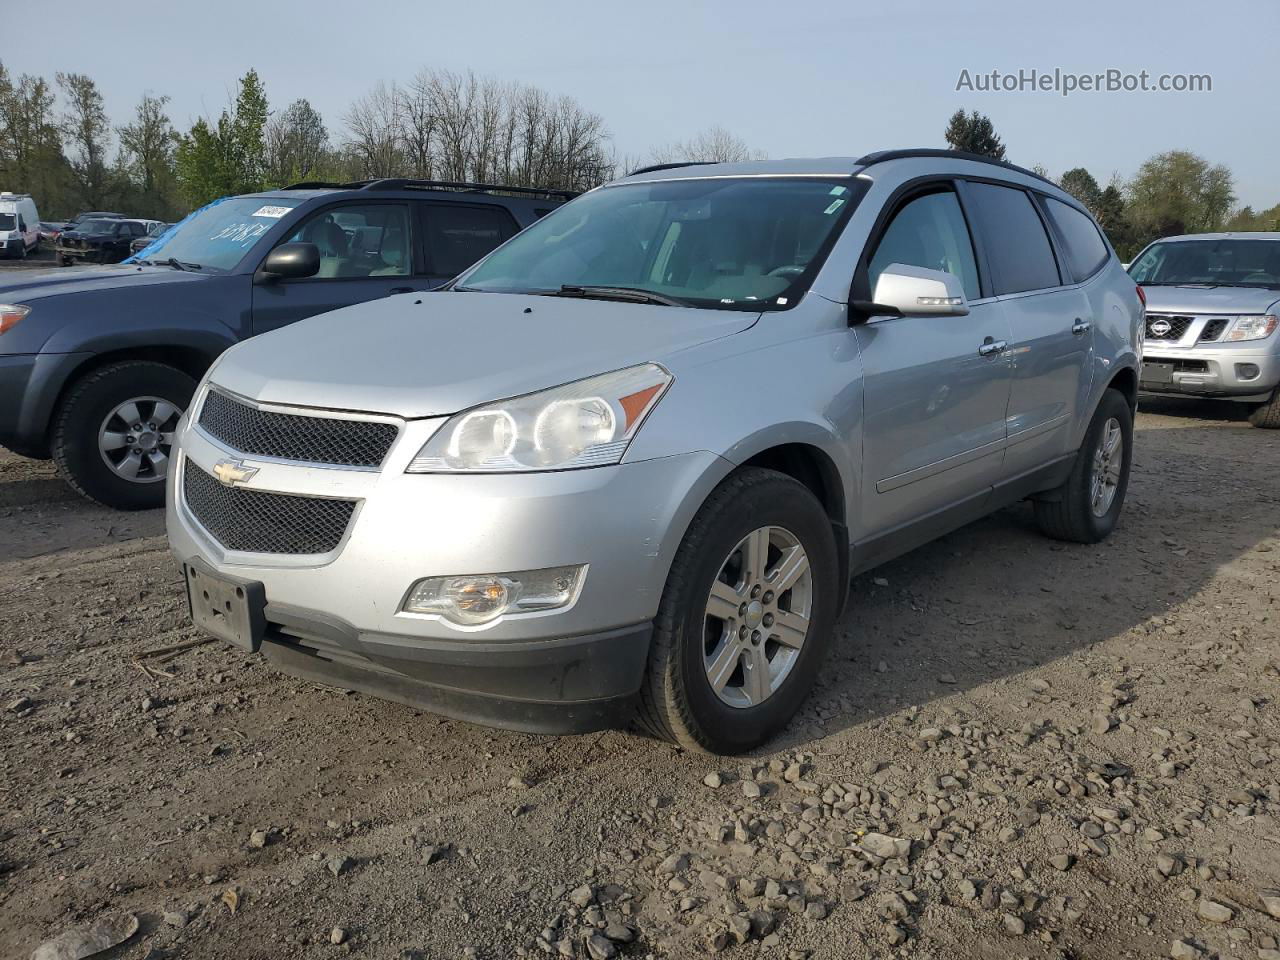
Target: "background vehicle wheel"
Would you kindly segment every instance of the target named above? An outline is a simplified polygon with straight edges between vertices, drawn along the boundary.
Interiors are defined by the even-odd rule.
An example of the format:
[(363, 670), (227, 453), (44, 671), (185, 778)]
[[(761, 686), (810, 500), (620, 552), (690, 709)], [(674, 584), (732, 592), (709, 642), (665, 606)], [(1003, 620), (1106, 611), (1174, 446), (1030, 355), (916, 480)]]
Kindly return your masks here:
[(51, 452), (65, 478), (81, 494), (112, 508), (135, 510), (162, 506), (165, 480), (169, 469), (174, 431), (195, 390), (195, 381), (180, 370), (158, 362), (137, 361), (112, 364), (86, 375), (72, 386), (56, 414)]
[(1043, 532), (1052, 538), (1082, 543), (1096, 543), (1109, 535), (1116, 523), (1124, 502), (1132, 459), (1132, 412), (1125, 397), (1116, 390), (1108, 389), (1104, 394), (1093, 417), (1067, 480), (1055, 493), (1055, 499), (1034, 501), (1035, 516)]
[(836, 547), (832, 526), (822, 506), (806, 487), (781, 473), (749, 468), (726, 479), (701, 507), (675, 556), (659, 608), (646, 676), (641, 691), (639, 721), (649, 732), (692, 750), (728, 754), (749, 750), (783, 729), (807, 695), (826, 653), (840, 596)]
[(1269, 401), (1258, 406), (1250, 413), (1249, 421), (1253, 426), (1266, 429), (1280, 429), (1280, 388), (1278, 388)]

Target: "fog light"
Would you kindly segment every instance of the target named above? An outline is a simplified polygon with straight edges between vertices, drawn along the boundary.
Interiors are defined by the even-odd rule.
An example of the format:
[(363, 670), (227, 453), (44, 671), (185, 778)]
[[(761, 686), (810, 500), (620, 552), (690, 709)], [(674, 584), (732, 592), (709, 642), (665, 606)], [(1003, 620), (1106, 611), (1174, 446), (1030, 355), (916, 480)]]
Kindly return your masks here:
[(1260, 369), (1258, 365), (1250, 363), (1237, 363), (1235, 367), (1237, 379), (1247, 381), (1255, 379), (1260, 375)]
[(414, 584), (402, 606), (402, 612), (440, 616), (458, 625), (473, 626), (489, 622), (505, 614), (518, 614), (563, 607), (574, 601), (587, 569), (584, 565), (505, 573), (426, 578)]

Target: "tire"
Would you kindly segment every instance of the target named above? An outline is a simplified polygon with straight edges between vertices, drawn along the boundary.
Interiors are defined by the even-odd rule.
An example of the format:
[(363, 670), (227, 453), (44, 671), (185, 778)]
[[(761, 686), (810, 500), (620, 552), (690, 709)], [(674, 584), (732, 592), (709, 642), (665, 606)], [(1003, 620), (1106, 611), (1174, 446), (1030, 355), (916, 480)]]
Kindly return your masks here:
[[(190, 376), (175, 368), (159, 362), (135, 361), (110, 364), (86, 375), (72, 385), (57, 410), (50, 449), (62, 475), (78, 493), (109, 507), (128, 510), (148, 509), (162, 506), (173, 432), (180, 414), (189, 405), (196, 383)], [(136, 412), (144, 429), (136, 435), (119, 412), (122, 405), (131, 420)], [(122, 461), (136, 459), (136, 479), (127, 478), (131, 465)], [(122, 463), (118, 470), (109, 465), (116, 460)], [(127, 402), (138, 400), (130, 412)]]
[[(1096, 543), (1106, 538), (1115, 527), (1124, 502), (1131, 468), (1133, 445), (1132, 411), (1126, 398), (1115, 389), (1107, 389), (1099, 403), (1067, 480), (1047, 498), (1034, 501), (1035, 516), (1043, 534), (1055, 539), (1080, 543)], [(1113, 474), (1111, 501), (1100, 514), (1096, 510), (1093, 483), (1096, 460), (1109, 426), (1118, 427), (1121, 444), (1118, 468)], [(1107, 464), (1105, 458), (1101, 466), (1104, 473)], [(1113, 453), (1109, 461), (1115, 462)]]
[(70, 260), (61, 254), (56, 254), (56, 264), (60, 267), (64, 267), (68, 265)]
[(1270, 400), (1254, 408), (1249, 415), (1249, 421), (1253, 426), (1264, 429), (1280, 429), (1280, 388), (1277, 388)]
[[(809, 693), (829, 645), (840, 596), (837, 551), (832, 525), (821, 504), (807, 488), (784, 474), (751, 467), (729, 476), (708, 498), (695, 517), (676, 554), (660, 601), (645, 679), (641, 687), (638, 720), (649, 733), (693, 751), (721, 754), (740, 753), (754, 748), (783, 729)], [(780, 547), (801, 546), (809, 571), (762, 609), (778, 613), (776, 628), (772, 612), (760, 620), (762, 608), (752, 607), (746, 616), (722, 619), (711, 616), (711, 589), (736, 591), (723, 577), (743, 582), (725, 608), (739, 613), (732, 603), (754, 597), (763, 604), (772, 592), (751, 593), (753, 578), (747, 570), (746, 536), (767, 528), (766, 573), (774, 579), (782, 570)], [(781, 644), (770, 633), (785, 629), (786, 618), (802, 624), (801, 606), (808, 610), (808, 621), (799, 643)], [(719, 671), (725, 679), (722, 693), (717, 693), (708, 676), (707, 655), (716, 662), (736, 665)], [(763, 656), (778, 674), (775, 681), (768, 672), (746, 673), (746, 660)], [(750, 703), (748, 676), (776, 685)], [(758, 627), (755, 634), (738, 634), (748, 624)], [(731, 651), (732, 637), (742, 637), (736, 654)], [(740, 564), (740, 574), (726, 574)]]

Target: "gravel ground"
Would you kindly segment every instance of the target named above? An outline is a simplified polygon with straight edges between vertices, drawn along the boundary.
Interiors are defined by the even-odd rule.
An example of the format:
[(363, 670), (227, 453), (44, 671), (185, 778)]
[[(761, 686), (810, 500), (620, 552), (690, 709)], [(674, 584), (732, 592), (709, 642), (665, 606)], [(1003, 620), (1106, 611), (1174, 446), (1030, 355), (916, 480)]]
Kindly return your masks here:
[(627, 731), (555, 740), (483, 729), (278, 676), (259, 660), (214, 643), (136, 661), (140, 654), (193, 640), (159, 514), (115, 514), (74, 498), (44, 465), (0, 454), (0, 918), (0, 956), (25, 958), (39, 943), (80, 925), (138, 931), (105, 958), (428, 958), (756, 956), (794, 958), (1211, 957), (1280, 960), (1280, 644), (1277, 640), (1280, 444), (1229, 406), (1150, 403), (1138, 420), (1135, 474), (1120, 529), (1101, 547), (1064, 546), (1038, 536), (1026, 505), (1000, 513), (856, 580), (822, 684), (786, 735), (755, 756), (725, 760), (689, 755)]

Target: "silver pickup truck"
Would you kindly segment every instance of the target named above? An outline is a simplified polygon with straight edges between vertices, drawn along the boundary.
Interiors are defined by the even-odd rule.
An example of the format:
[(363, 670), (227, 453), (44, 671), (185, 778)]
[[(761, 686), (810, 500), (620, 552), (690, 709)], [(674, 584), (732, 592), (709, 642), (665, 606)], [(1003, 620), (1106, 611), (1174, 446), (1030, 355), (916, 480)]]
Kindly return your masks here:
[(1171, 237), (1152, 242), (1128, 268), (1147, 296), (1146, 341), (1140, 388), (1143, 393), (1225, 399), (1253, 405), (1249, 422), (1258, 427), (1280, 429), (1280, 337), (1275, 334), (1280, 318), (1280, 232), (1202, 234)]

